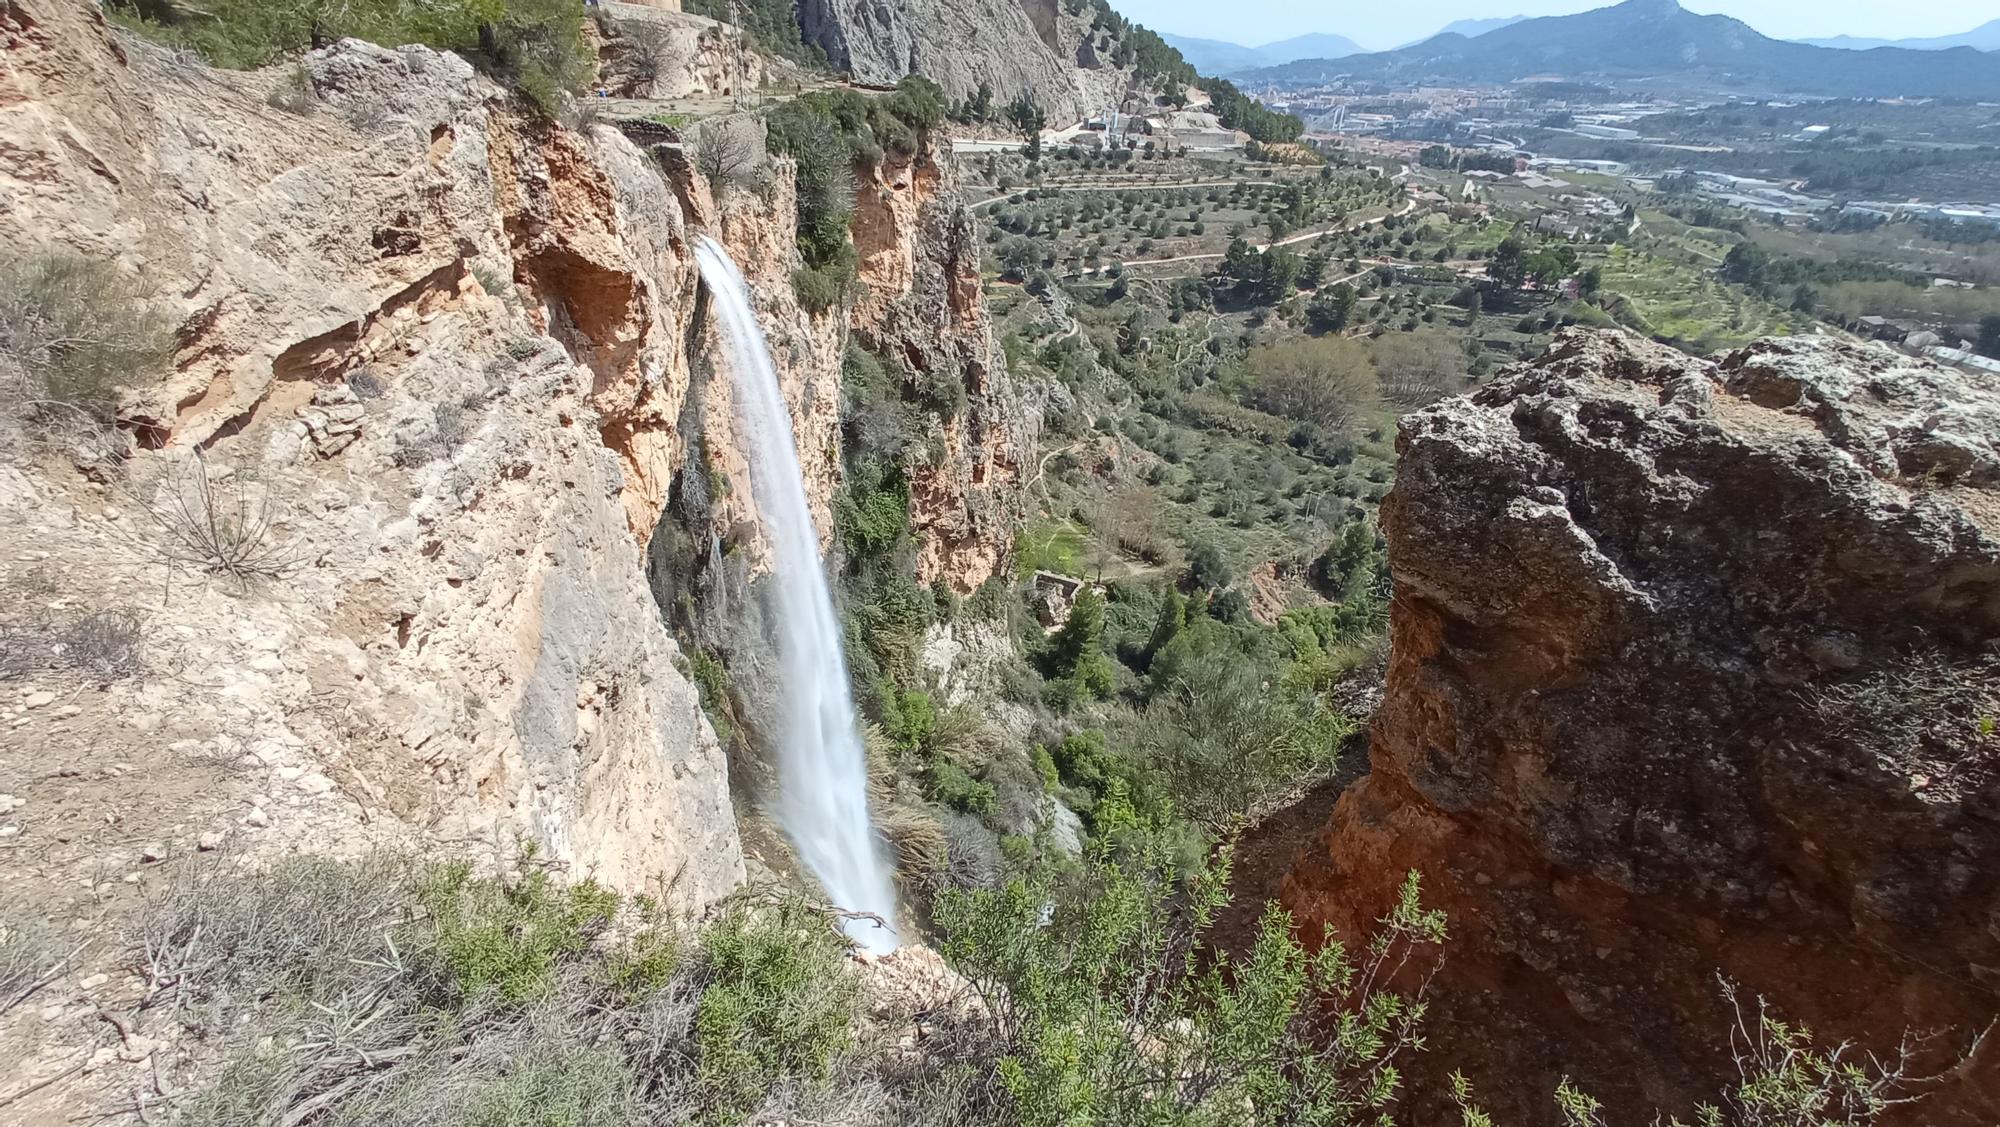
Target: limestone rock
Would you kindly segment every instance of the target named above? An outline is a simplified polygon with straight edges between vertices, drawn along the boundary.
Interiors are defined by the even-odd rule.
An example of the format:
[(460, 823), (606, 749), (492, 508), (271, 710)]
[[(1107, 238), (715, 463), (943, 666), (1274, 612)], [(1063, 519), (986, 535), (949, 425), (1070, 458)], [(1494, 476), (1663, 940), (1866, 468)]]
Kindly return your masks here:
[(600, 80), (615, 96), (639, 98), (677, 98), (702, 95), (721, 96), (756, 90), (796, 77), (790, 67), (755, 50), (740, 29), (664, 5), (604, 3), (597, 6), (607, 18), (600, 26), (606, 31), (600, 46)]
[[(1499, 1119), (1535, 1120), (1565, 1073), (1608, 1103), (1608, 1119), (1640, 1121), (1656, 1106), (1683, 1117), (1733, 1076), (1718, 972), (1820, 1034), (1890, 1052), (1905, 1028), (1937, 1032), (1925, 1064), (1943, 1063), (2000, 1010), (2000, 994), (1977, 972), (2000, 961), (2000, 749), (1990, 718), (2000, 705), (1994, 640), (2000, 637), (2000, 391), (1980, 379), (1871, 347), (1811, 338), (1761, 341), (1713, 363), (1617, 334), (1572, 331), (1539, 360), (1402, 420), (1398, 479), (1381, 512), (1396, 586), (1386, 697), (1373, 727), (1370, 775), (1347, 792), (1284, 886), (1298, 917), (1355, 940), (1390, 906), (1403, 873), (1421, 870), (1429, 899), (1450, 912), (1453, 936), (1420, 1069), (1462, 1067)], [(1938, 1088), (1912, 1123), (1990, 1124), (2000, 1112), (2000, 1071), (1989, 1062)]]
[(984, 81), (998, 105), (1025, 93), (1048, 111), (1053, 125), (1073, 122), (1091, 113), (1149, 106), (1150, 99), (1129, 68), (1110, 67), (1098, 50), (1109, 39), (1083, 14), (1072, 15), (1059, 0), (801, 0), (797, 10), (805, 40), (822, 48), (834, 66), (851, 71), (863, 83), (892, 84), (906, 75), (920, 74), (940, 84), (952, 99), (970, 98)]
[[(182, 328), (179, 361), (157, 385), (132, 389), (121, 415), (144, 441), (127, 470), (139, 489), (206, 449), (218, 488), (248, 479), (283, 512), (272, 528), (305, 564), (284, 576), (281, 597), (180, 582), (148, 623), (206, 675), (162, 687), (146, 707), (239, 739), (262, 769), (294, 771), (283, 814), (244, 847), (278, 853), (426, 840), (498, 857), (524, 838), (554, 859), (629, 891), (667, 891), (678, 906), (698, 911), (740, 882), (743, 870), (724, 761), (644, 581), (644, 548), (680, 459), (696, 289), (688, 220), (706, 201), (678, 196), (654, 162), (612, 128), (572, 131), (517, 117), (501, 89), (452, 53), (340, 41), (299, 60), (315, 96), (302, 112), (271, 96), (289, 70), (216, 71), (112, 30), (87, 0), (22, 0), (0, 10), (7, 57), (0, 234), (10, 245), (115, 260), (144, 278)], [(64, 527), (52, 484), (0, 467), (0, 517), (29, 542), (54, 548), (80, 600), (104, 605), (158, 581), (158, 563)], [(215, 795), (214, 817), (236, 817), (243, 796)]]

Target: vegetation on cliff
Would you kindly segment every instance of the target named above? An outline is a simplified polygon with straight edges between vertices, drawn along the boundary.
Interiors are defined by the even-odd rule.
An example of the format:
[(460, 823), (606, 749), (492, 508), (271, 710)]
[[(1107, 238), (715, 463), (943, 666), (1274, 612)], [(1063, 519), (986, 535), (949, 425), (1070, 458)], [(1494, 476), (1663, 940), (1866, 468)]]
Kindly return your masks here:
[(122, 22), (147, 36), (194, 52), (213, 65), (241, 69), (257, 68), (346, 36), (389, 45), (419, 43), (485, 60), (542, 113), (555, 113), (569, 93), (581, 88), (596, 71), (595, 58), (583, 39), (583, 0), (436, 0), (420, 3), (409, 0), (206, 0), (199, 4), (170, 0), (118, 0), (110, 9)]
[(857, 166), (876, 165), (889, 154), (906, 158), (922, 150), (945, 118), (946, 102), (941, 89), (925, 78), (914, 76), (903, 79), (892, 94), (871, 98), (849, 90), (816, 91), (779, 105), (767, 116), (770, 149), (795, 160), (797, 240), (805, 266), (795, 275), (794, 285), (801, 302), (812, 312), (822, 312), (843, 298), (858, 261), (849, 228)]

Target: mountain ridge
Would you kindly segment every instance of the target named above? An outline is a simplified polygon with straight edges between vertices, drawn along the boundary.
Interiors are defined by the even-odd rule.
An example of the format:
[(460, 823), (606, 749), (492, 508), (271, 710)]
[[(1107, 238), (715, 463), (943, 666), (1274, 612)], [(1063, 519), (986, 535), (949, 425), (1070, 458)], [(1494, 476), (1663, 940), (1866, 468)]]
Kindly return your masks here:
[(1310, 33), (1253, 47), (1226, 41), (1161, 33), (1160, 38), (1181, 53), (1184, 58), (1201, 73), (1223, 75), (1261, 68), (1282, 65), (1304, 59), (1330, 59), (1365, 53), (1365, 49), (1345, 37), (1330, 33)]
[(1912, 50), (1940, 50), (1963, 46), (1986, 52), (2000, 51), (2000, 17), (1986, 22), (1965, 32), (1943, 36), (1891, 39), (1845, 36), (1794, 40), (1808, 45), (1845, 50), (1868, 50), (1880, 47), (1893, 47)]
[(1437, 31), (1423, 37), (1400, 44), (1396, 50), (1418, 45), (1440, 35), (1454, 34), (1472, 38), (1519, 23), (1531, 17), (1517, 14), (1512, 16), (1483, 18), (1469, 18), (1453, 20)]
[(2000, 98), (2000, 59), (1966, 47), (1927, 51), (1888, 47), (1865, 51), (1847, 51), (1773, 39), (1728, 16), (1692, 14), (1673, 0), (1627, 0), (1618, 4), (1571, 15), (1532, 18), (1473, 37), (1446, 32), (1411, 47), (1332, 60), (1305, 60), (1243, 73), (1245, 81), (1273, 85), (1304, 85), (1340, 77), (1385, 80), (1441, 79), (1500, 84), (1550, 74), (1576, 79), (1618, 79), (1657, 82), (1692, 81), (1709, 86), (1846, 97), (1938, 96)]

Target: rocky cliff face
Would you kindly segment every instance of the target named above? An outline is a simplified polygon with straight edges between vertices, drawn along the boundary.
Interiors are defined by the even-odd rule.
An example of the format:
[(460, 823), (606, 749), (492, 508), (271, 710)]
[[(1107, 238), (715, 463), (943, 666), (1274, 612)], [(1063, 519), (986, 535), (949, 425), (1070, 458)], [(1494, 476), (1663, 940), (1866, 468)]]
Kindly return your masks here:
[[(247, 852), (360, 848), (374, 842), (502, 851), (524, 838), (580, 871), (699, 910), (743, 878), (725, 761), (646, 582), (645, 554), (675, 483), (691, 465), (745, 482), (689, 245), (697, 230), (716, 234), (747, 269), (779, 364), (821, 525), (838, 478), (839, 365), (847, 321), (800, 310), (789, 283), (797, 263), (789, 169), (778, 161), (764, 187), (713, 193), (673, 148), (647, 153), (609, 125), (570, 129), (520, 116), (500, 90), (452, 54), (344, 42), (267, 73), (218, 72), (112, 34), (88, 0), (21, 0), (0, 10), (7, 66), (0, 74), (0, 234), (11, 247), (112, 261), (144, 281), (179, 327), (180, 351), (167, 379), (133, 391), (121, 414), (132, 456), (85, 482), (54, 463), (0, 473), (0, 510), (35, 553), (0, 579), (62, 575), (65, 607), (127, 606), (144, 590), (152, 646), (145, 675), (90, 692), (80, 710), (96, 755), (146, 764), (88, 801), (158, 813), (151, 834), (230, 841)], [(927, 349), (964, 352), (967, 377), (1001, 390), (962, 219), (932, 181), (919, 201), (913, 181), (889, 179), (870, 221), (872, 302), (852, 322), (882, 336), (923, 332)], [(268, 507), (288, 566), (243, 585), (171, 569), (148, 514), (198, 476), (197, 452), (222, 493)], [(969, 439), (917, 521), (937, 531), (936, 567), (983, 579), (1009, 530), (985, 518), (1013, 463), (991, 430)], [(82, 846), (49, 852), (51, 882), (105, 861)], [(56, 801), (10, 770), (1, 789), (38, 804)], [(726, 503), (735, 524), (753, 518), (745, 495)]]
[(1022, 514), (1021, 469), (1034, 442), (1039, 421), (1024, 413), (984, 306), (977, 227), (958, 196), (949, 157), (938, 147), (904, 158), (891, 158), (872, 169), (859, 185), (852, 231), (861, 260), (858, 276), (861, 289), (848, 314), (856, 339), (872, 352), (899, 362), (916, 380), (950, 380), (966, 388), (966, 410), (939, 423), (928, 462), (912, 470), (912, 522), (919, 546), (918, 575), (924, 581), (943, 580), (965, 594), (1001, 571)]
[(939, 83), (954, 100), (971, 96), (984, 81), (999, 105), (1025, 93), (1046, 109), (1054, 123), (1068, 123), (1105, 110), (1127, 110), (1150, 101), (1131, 69), (1111, 66), (1105, 34), (1092, 29), (1089, 19), (1074, 15), (1053, 0), (801, 0), (799, 17), (805, 41), (821, 46), (831, 62), (863, 82), (889, 84), (909, 74), (921, 74)]
[(242, 836), (244, 849), (337, 848), (378, 840), (538, 841), (547, 854), (626, 887), (661, 887), (691, 910), (728, 891), (742, 874), (723, 761), (643, 584), (642, 541), (677, 454), (672, 424), (688, 381), (686, 337), (696, 290), (686, 244), (691, 213), (643, 155), (611, 130), (576, 134), (513, 117), (498, 90), (454, 55), (347, 43), (311, 54), (298, 73), (219, 73), (108, 35), (93, 5), (52, 0), (7, 8), (7, 202), (0, 224), (10, 245), (115, 260), (146, 279), (180, 325), (181, 352), (170, 379), (136, 392), (123, 417), (149, 453), (112, 472), (112, 498), (66, 495), (62, 477), (10, 476), (9, 505), (84, 606), (121, 604), (163, 567), (142, 501), (160, 505), (193, 472), (193, 455), (279, 516), (273, 536), (295, 564), (250, 590), (184, 578), (149, 619), (186, 642), (123, 700), (90, 698), (131, 741), (164, 724), (242, 768), (223, 785), (191, 799), (183, 824)]
[(676, 98), (740, 94), (797, 77), (794, 69), (755, 51), (741, 31), (721, 22), (679, 11), (678, 0), (663, 0), (656, 4), (606, 3), (599, 5), (600, 19), (589, 25), (596, 37), (600, 58), (600, 81), (614, 96), (640, 98)]
[[(1404, 419), (1398, 480), (1381, 513), (1396, 583), (1387, 696), (1374, 729), (1370, 775), (1345, 795), (1286, 883), (1285, 900), (1302, 918), (1353, 938), (1389, 906), (1402, 873), (1421, 869), (1429, 896), (1451, 913), (1453, 933), (1430, 1044), (1411, 1086), (1421, 1103), (1428, 1079), (1462, 1066), (1509, 1121), (1546, 1119), (1550, 1092), (1565, 1074), (1608, 1101), (1613, 1121), (1641, 1121), (1656, 1105), (1684, 1116), (1733, 1072), (1718, 972), (1822, 1034), (1889, 1051), (1905, 1028), (1933, 1032), (1923, 1064), (1940, 1068), (2000, 1011), (2000, 685), (2000, 394), (1971, 378), (1882, 351), (1813, 340), (1765, 340), (1713, 364), (1620, 336), (1579, 333), (1477, 393)], [(2000, 1107), (1992, 1047), (1939, 1085), (1911, 1123), (1991, 1123)]]

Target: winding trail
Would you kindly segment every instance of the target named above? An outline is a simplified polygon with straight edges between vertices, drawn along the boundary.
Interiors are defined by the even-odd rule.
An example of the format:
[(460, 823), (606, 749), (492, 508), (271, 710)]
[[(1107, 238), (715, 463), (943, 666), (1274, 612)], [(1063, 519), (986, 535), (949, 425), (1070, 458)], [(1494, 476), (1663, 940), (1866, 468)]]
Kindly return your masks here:
[(1019, 189), (1009, 193), (981, 200), (969, 206), (974, 210), (994, 204), (1019, 199), (1031, 191), (1044, 193), (1055, 192), (1094, 192), (1117, 193), (1133, 191), (1227, 187), (1244, 182), (1236, 180), (1215, 180), (1211, 181), (1168, 183), (1105, 183), (1074, 185), (1045, 185)]

